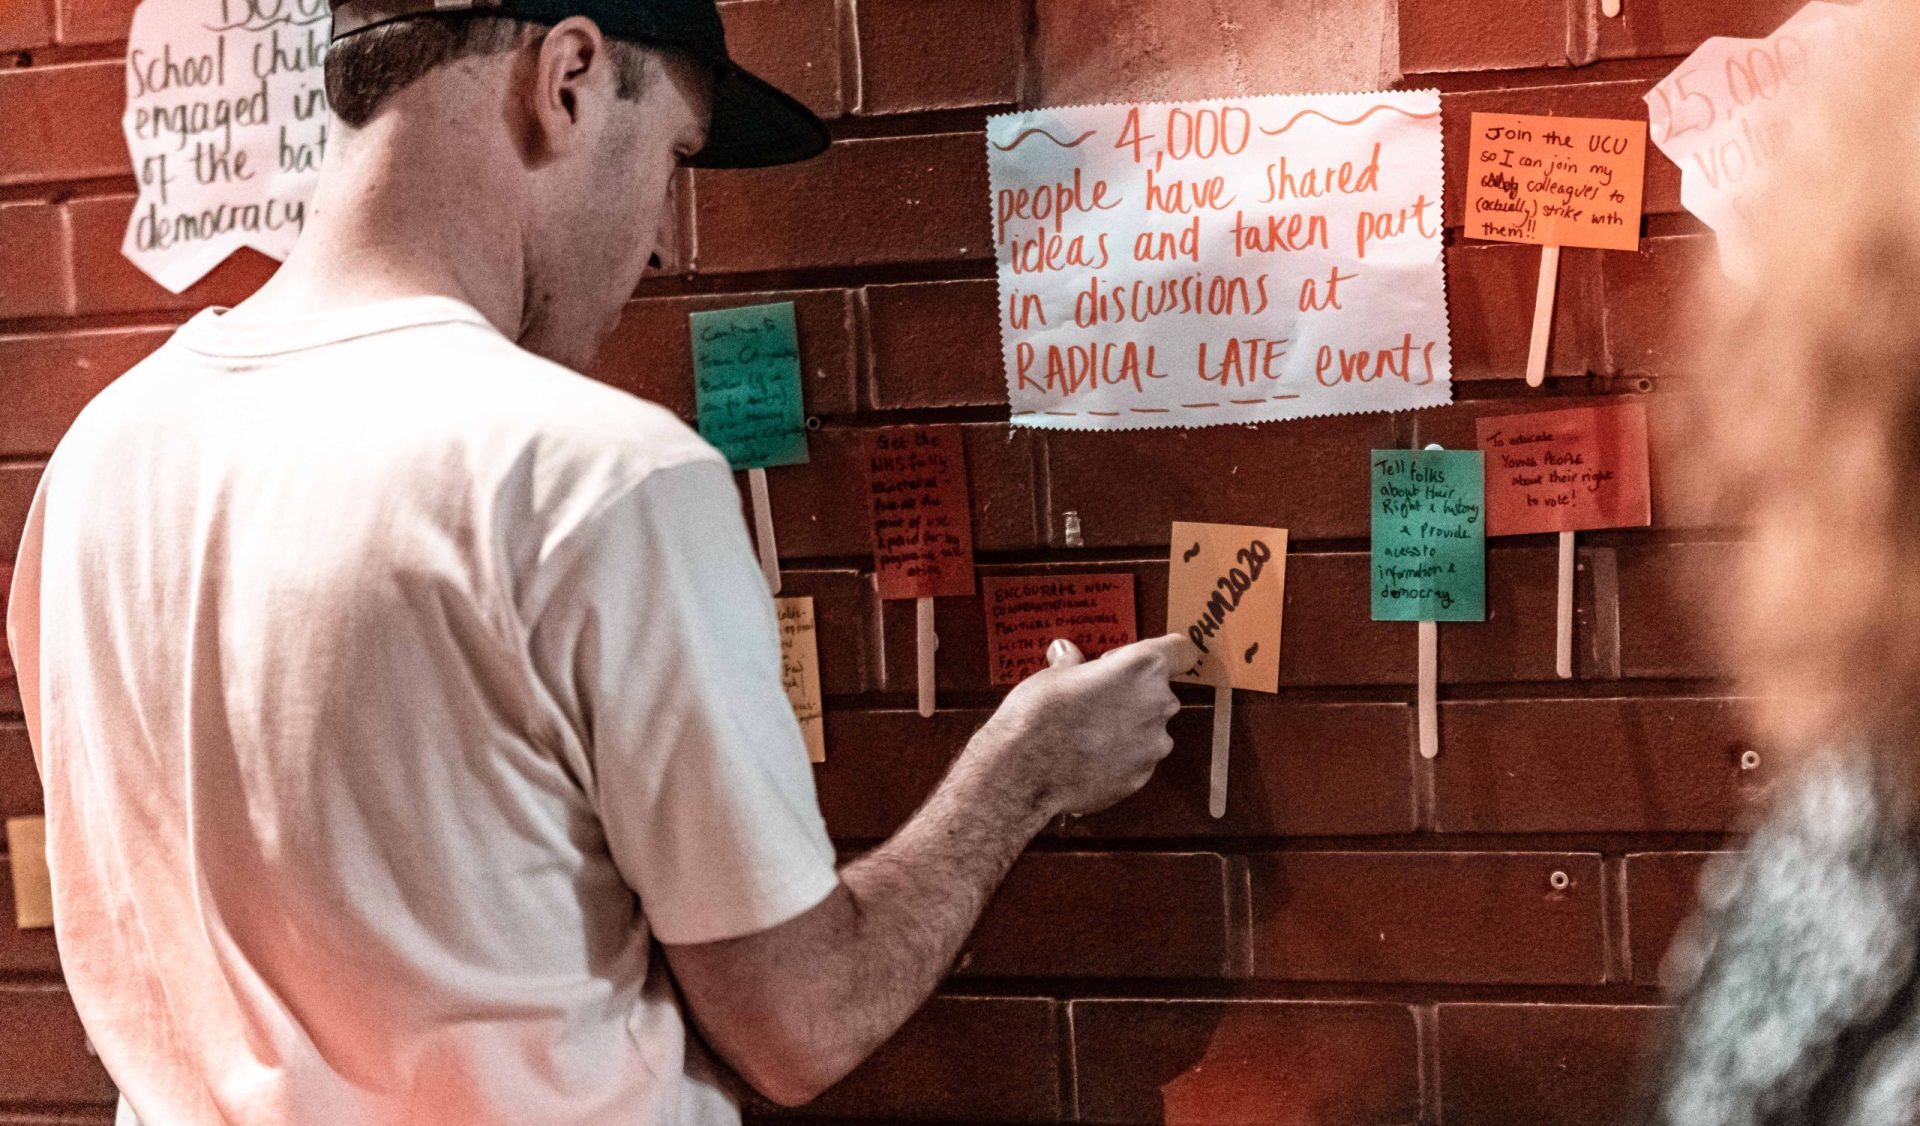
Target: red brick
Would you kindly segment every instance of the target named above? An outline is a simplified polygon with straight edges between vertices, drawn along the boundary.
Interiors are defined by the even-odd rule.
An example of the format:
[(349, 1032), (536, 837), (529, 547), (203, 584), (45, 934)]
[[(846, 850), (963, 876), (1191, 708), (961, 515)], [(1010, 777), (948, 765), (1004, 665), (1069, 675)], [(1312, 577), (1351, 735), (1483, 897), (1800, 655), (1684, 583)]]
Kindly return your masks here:
[[(1473, 112), (1491, 112), (1645, 120), (1647, 111), (1642, 98), (1658, 77), (1562, 85), (1454, 92), (1442, 94), (1445, 159), (1445, 222), (1450, 226), (1460, 226), (1468, 161), (1460, 158), (1469, 148), (1470, 117)], [(1650, 144), (1647, 153), (1643, 214), (1680, 213), (1679, 170)]]
[(1684, 923), (1696, 912), (1702, 875), (1710, 863), (1725, 862), (1733, 853), (1691, 852), (1687, 853), (1642, 853), (1626, 856), (1627, 928), (1632, 962), (1632, 981), (1653, 986), (1661, 982), (1662, 961)]
[(1385, 1123), (1411, 1123), (1421, 1119), (1415, 1024), (1412, 1011), (1404, 1005), (1283, 1001), (1091, 1000), (1070, 1003), (1079, 1121), (1182, 1126), (1351, 1126)]
[[(52, 927), (39, 927), (22, 930), (15, 925), (13, 906), (15, 902), (10, 864), (0, 857), (0, 974), (58, 974), (60, 970), (59, 956)], [(0, 1004), (10, 999), (0, 992)]]
[(1044, 432), (1048, 537), (1053, 546), (1061, 546), (1062, 512), (1078, 512), (1086, 547), (1167, 547), (1172, 521), (1189, 519), (1287, 528), (1293, 541), (1362, 537), (1369, 534), (1367, 451), (1395, 445), (1396, 417), (1384, 413), (1300, 420), (1271, 426), (1138, 431), (1125, 436), (1088, 432)]
[(924, 136), (842, 141), (818, 158), (799, 165), (765, 170), (700, 171), (695, 174), (696, 268), (702, 274), (991, 258), (985, 140), (980, 132)]
[(1803, 6), (1803, 0), (1706, 0), (1702, 2), (1677, 3), (1645, 0), (1639, 3), (1623, 4), (1621, 16), (1609, 19), (1600, 13), (1598, 5), (1577, 5), (1587, 10), (1596, 43), (1590, 54), (1595, 59), (1674, 57), (1676, 64), (1711, 36), (1765, 38)]
[(43, 465), (0, 465), (0, 559), (9, 563), (17, 557), (26, 518), (43, 469)]
[(1562, 67), (1568, 66), (1568, 0), (1404, 0), (1400, 0), (1398, 16), (1400, 69), (1407, 74)]
[[(1251, 856), (1254, 976), (1288, 980), (1532, 984), (1597, 984), (1605, 978), (1600, 856), (1583, 853), (1432, 853), (1292, 852)], [(1549, 882), (1556, 871), (1572, 880), (1564, 890), (1555, 890)]]
[(0, 70), (0, 120), (8, 123), (0, 132), (0, 184), (32, 183), (128, 174), (130, 165), (119, 116), (125, 104), (125, 71), (118, 60)]
[(956, 969), (961, 975), (991, 977), (1209, 978), (1229, 975), (1236, 966), (1229, 940), (1225, 861), (1213, 854), (1167, 854), (1029, 853), (1016, 863), (963, 950)]
[[(0, 720), (0, 821), (10, 818), (40, 815), (43, 811), (43, 794), (25, 723)], [(4, 603), (4, 582), (11, 567), (0, 567), (0, 603)]]
[(1438, 1007), (1440, 1119), (1450, 1126), (1608, 1126), (1638, 1120), (1648, 1046), (1662, 1022), (1662, 1009), (1650, 1006), (1514, 1004), (1444, 1004)]
[(784, 570), (781, 597), (809, 596), (813, 598), (817, 644), (823, 659), (820, 670), (822, 694), (829, 696), (850, 695), (876, 690), (880, 687), (878, 655), (873, 651), (876, 638), (876, 597), (870, 578), (852, 569), (827, 570)]
[(133, 13), (139, 0), (56, 0), (59, 41), (64, 44), (101, 43), (123, 40), (128, 37)]
[(13, 713), (19, 711), (19, 701), (14, 664), (5, 632), (13, 567), (11, 563), (0, 561), (0, 715)]
[(746, 69), (768, 80), (827, 119), (844, 114), (848, 98), (843, 88), (841, 34), (835, 0), (733, 0), (720, 6), (730, 54)]
[(1062, 1108), (1058, 1060), (1063, 1047), (1055, 1003), (1044, 999), (939, 996), (933, 999), (863, 1066), (808, 1107), (811, 1113), (1004, 1122), (1047, 1122), (1059, 1120)]
[(0, 1126), (113, 1126), (115, 1119), (115, 1109), (109, 1105), (92, 1108), (79, 1108), (67, 1111), (0, 1113)]
[(56, 986), (14, 985), (0, 987), (0, 1100), (17, 1103), (92, 1104), (111, 1102), (117, 1094), (102, 1065), (87, 1052), (84, 1033), (66, 991)]
[[(1553, 548), (1502, 547), (1488, 552), (1486, 584), (1486, 621), (1442, 624), (1439, 628), (1439, 678), (1444, 683), (1479, 683), (1555, 680), (1555, 625), (1557, 609), (1557, 546)], [(1577, 585), (1575, 607), (1576, 653), (1586, 653), (1592, 648), (1593, 620), (1591, 595)], [(1417, 647), (1417, 627), (1399, 622), (1406, 649)], [(1578, 658), (1580, 675), (1589, 675), (1590, 657)], [(1361, 609), (1370, 613), (1370, 603), (1363, 603)]]
[(42, 204), (0, 205), (0, 245), (7, 248), (6, 270), (0, 277), (0, 318), (18, 318), (61, 315), (74, 310), (74, 282), (69, 261), (69, 232), (60, 207)]
[(952, 0), (934, 5), (919, 0), (855, 0), (862, 89), (859, 110), (869, 115), (1009, 104), (1019, 101), (1022, 63), (1026, 54), (1025, 34), (1026, 6), (1014, 0)]
[(1594, 251), (1603, 261), (1605, 297), (1606, 368), (1610, 373), (1637, 376), (1684, 375), (1696, 360), (1704, 325), (1705, 293), (1699, 283), (1705, 270), (1708, 277), (1718, 277), (1717, 252), (1711, 235), (1683, 235), (1643, 239), (1638, 254)]
[[(782, 558), (871, 557), (871, 528), (866, 490), (867, 461), (872, 430), (829, 427), (811, 434), (809, 463), (775, 468), (768, 472), (769, 494), (774, 511), (777, 545)], [(970, 424), (964, 427), (975, 547), (981, 552), (1036, 548), (1031, 435), (1000, 424)]]
[(803, 399), (808, 415), (840, 415), (854, 412), (855, 352), (851, 298), (845, 290), (825, 289), (637, 299), (627, 304), (614, 331), (602, 348), (590, 372), (597, 379), (670, 408), (690, 423), (696, 419), (689, 314), (698, 311), (782, 301), (793, 301), (803, 379)]
[[(826, 761), (813, 769), (819, 805), (831, 836), (839, 841), (876, 841), (888, 837), (904, 823), (943, 778), (951, 762), (990, 713), (979, 709), (944, 709), (924, 720), (913, 710), (844, 710), (828, 707), (825, 718)], [(822, 645), (823, 667), (833, 663), (826, 646)]]
[(1207, 811), (1211, 755), (1211, 707), (1187, 707), (1172, 726), (1177, 747), (1144, 789), (1106, 812), (1066, 821), (1067, 835), (1092, 838), (1283, 837), (1407, 833), (1414, 829), (1411, 708), (1400, 703), (1313, 703), (1243, 691), (1235, 699), (1230, 750), (1227, 813), (1222, 819), (1213, 819)]
[(108, 330), (73, 334), (0, 337), (0, 400), (8, 403), (8, 410), (0, 418), (0, 455), (45, 455), (50, 453), (74, 418), (94, 395), (166, 340), (172, 329), (144, 328)]
[(870, 329), (870, 394), (873, 405), (880, 410), (1004, 404), (1008, 398), (997, 315), (996, 282), (984, 280), (962, 280), (868, 287), (864, 292)]
[[(1456, 380), (1519, 379), (1524, 374), (1531, 337), (1532, 316), (1541, 256), (1540, 247), (1490, 242), (1464, 242), (1446, 249), (1447, 291), (1453, 376)], [(1605, 367), (1603, 322), (1606, 312), (1601, 293), (1601, 265), (1604, 251), (1570, 248), (1561, 255), (1547, 373), (1554, 375), (1584, 375)]]
[(1627, 678), (1705, 678), (1725, 675), (1708, 632), (1702, 595), (1725, 589), (1725, 581), (1734, 568), (1737, 547), (1723, 543), (1682, 543), (1674, 544), (1641, 544), (1618, 549), (1620, 675)]
[(13, 0), (0, 8), (0, 50), (10, 51), (35, 49), (49, 43), (53, 36), (53, 21), (50, 0)]
[(120, 252), (134, 198), (131, 194), (78, 200), (65, 205), (71, 223), (77, 311), (84, 314), (200, 309), (209, 306), (232, 306), (249, 295), (277, 269), (279, 263), (247, 247), (236, 252), (197, 283), (178, 294), (172, 294), (146, 276)]
[(1445, 832), (1722, 832), (1737, 829), (1763, 792), (1772, 769), (1742, 770), (1742, 720), (1739, 701), (1719, 698), (1650, 698), (1590, 700), (1506, 700), (1446, 702), (1440, 712), (1446, 750), (1434, 764), (1435, 828)]

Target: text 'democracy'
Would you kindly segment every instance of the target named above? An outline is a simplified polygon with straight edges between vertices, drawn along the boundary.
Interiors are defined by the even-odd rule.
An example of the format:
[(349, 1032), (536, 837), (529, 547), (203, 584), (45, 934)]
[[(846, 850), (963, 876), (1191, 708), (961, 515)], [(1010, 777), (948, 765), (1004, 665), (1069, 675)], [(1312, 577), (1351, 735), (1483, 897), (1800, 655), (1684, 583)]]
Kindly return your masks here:
[(991, 118), (987, 134), (1004, 364), (1015, 425), (1063, 429), (1189, 427), (1437, 406), (1452, 399), (1441, 238), (1442, 145), (1437, 91), (1409, 91), (1039, 109)]

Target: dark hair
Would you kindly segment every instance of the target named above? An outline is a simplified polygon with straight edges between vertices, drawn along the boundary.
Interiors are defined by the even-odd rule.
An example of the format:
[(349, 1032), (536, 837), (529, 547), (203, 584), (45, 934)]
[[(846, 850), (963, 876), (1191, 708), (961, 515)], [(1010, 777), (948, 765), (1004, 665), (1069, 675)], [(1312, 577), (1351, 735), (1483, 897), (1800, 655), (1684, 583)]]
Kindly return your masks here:
[[(370, 121), (387, 99), (436, 68), (464, 58), (498, 54), (514, 50), (544, 35), (549, 25), (509, 17), (452, 13), (416, 16), (359, 32), (331, 45), (324, 64), (326, 95), (337, 120), (356, 129)], [(648, 84), (647, 50), (622, 40), (608, 39), (620, 99), (637, 100)]]

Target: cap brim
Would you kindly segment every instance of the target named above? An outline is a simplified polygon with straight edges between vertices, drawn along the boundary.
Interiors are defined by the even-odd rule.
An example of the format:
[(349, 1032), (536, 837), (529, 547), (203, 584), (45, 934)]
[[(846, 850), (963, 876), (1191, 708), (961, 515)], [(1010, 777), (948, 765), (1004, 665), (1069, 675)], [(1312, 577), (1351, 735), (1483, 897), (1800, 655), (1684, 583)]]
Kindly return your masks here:
[(717, 70), (707, 145), (684, 163), (697, 168), (756, 168), (799, 162), (821, 154), (829, 144), (829, 134), (819, 118), (798, 101), (767, 82), (729, 63)]

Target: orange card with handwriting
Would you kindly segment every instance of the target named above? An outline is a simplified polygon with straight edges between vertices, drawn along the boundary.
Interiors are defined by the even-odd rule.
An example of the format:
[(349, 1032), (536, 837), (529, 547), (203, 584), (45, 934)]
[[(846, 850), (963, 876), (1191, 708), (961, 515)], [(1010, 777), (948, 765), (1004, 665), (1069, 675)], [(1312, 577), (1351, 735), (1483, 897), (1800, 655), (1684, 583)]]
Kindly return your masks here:
[(1178, 681), (1277, 693), (1287, 540), (1286, 529), (1198, 523), (1175, 522), (1172, 529), (1167, 629), (1187, 635), (1203, 652), (1200, 663)]
[(775, 599), (781, 644), (783, 685), (805, 738), (810, 762), (817, 763), (825, 762), (824, 723), (813, 600), (810, 596)]
[(1471, 117), (1465, 235), (1476, 239), (1631, 251), (1637, 249), (1643, 200), (1646, 129), (1645, 121), (1475, 113)]

